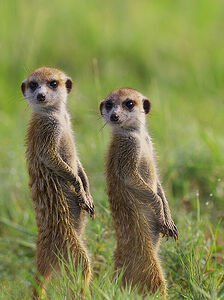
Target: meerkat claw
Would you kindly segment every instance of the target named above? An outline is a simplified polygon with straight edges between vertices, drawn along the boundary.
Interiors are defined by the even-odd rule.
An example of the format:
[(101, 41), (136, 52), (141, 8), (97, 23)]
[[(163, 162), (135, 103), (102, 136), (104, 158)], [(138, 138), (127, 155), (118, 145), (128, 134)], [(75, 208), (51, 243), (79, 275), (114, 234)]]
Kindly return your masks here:
[(174, 222), (168, 222), (164, 224), (163, 224), (161, 229), (162, 237), (166, 237), (168, 241), (169, 236), (170, 237), (172, 237), (175, 241), (178, 240), (178, 232), (177, 227), (172, 223)]
[(91, 218), (94, 218), (95, 212), (94, 211), (94, 207), (89, 207), (89, 213)]
[(94, 221), (95, 217), (95, 214), (94, 209), (92, 209), (90, 215), (90, 216)]
[(82, 209), (88, 212), (91, 218), (94, 219), (95, 215), (94, 208), (94, 206), (90, 206), (90, 204), (86, 203), (88, 202), (83, 201), (81, 202), (79, 203), (81, 204), (79, 204)]
[(176, 241), (178, 238), (178, 230), (176, 226), (173, 222), (174, 221), (170, 221), (167, 226), (169, 229), (169, 236), (171, 237)]

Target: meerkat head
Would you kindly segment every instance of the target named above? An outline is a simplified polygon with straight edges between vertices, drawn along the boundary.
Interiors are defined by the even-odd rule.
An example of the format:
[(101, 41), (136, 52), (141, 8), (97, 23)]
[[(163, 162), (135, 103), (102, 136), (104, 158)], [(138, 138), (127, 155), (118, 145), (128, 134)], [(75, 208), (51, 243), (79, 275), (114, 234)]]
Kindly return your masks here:
[(101, 102), (100, 107), (100, 111), (102, 116), (109, 125), (115, 130), (120, 128), (125, 129), (131, 130), (140, 129), (145, 123), (145, 114), (149, 113), (151, 105), (149, 100), (139, 92), (136, 90), (128, 88), (120, 88), (113, 91)]
[(45, 66), (34, 70), (21, 84), (21, 89), (23, 94), (33, 109), (33, 110), (37, 112), (49, 109), (58, 108), (64, 103), (65, 103), (67, 98), (67, 94), (71, 92), (73, 82), (65, 73), (58, 69), (50, 67), (45, 67)]

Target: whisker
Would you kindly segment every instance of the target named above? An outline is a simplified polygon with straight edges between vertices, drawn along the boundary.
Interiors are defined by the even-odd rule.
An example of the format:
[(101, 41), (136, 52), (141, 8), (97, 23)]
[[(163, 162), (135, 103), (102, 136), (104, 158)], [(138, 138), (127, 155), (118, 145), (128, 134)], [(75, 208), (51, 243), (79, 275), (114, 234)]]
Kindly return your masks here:
[(88, 112), (91, 113), (98, 114), (98, 111), (91, 109), (89, 109)]
[(27, 102), (26, 105), (25, 112), (26, 112), (31, 109), (29, 104)]
[(16, 97), (18, 96), (13, 95), (15, 96), (12, 96), (8, 98), (7, 97), (7, 102), (10, 103), (15, 103), (13, 102), (24, 100), (24, 97), (22, 96)]
[(99, 129), (99, 133), (100, 132), (104, 129), (108, 122), (104, 122), (106, 123)]
[(100, 112), (93, 110), (88, 110), (88, 113), (89, 111), (92, 115), (94, 113), (96, 117), (97, 115), (97, 120), (100, 120), (104, 115), (105, 117), (105, 114), (101, 114)]
[(99, 114), (98, 120), (103, 118), (104, 117), (108, 115), (103, 113), (101, 114)]
[(27, 103), (25, 103), (25, 107), (23, 111), (24, 116), (26, 113), (27, 115), (27, 111), (31, 111), (31, 108), (29, 104)]
[(20, 101), (24, 100), (25, 101), (26, 100), (24, 96), (20, 96), (22, 97), (15, 98)]

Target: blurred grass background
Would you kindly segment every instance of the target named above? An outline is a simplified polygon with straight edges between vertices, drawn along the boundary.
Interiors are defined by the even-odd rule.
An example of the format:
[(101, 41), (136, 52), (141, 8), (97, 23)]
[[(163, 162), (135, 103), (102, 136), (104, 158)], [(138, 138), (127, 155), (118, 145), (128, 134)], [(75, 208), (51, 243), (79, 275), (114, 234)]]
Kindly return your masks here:
[[(180, 230), (180, 239), (177, 244), (171, 241), (162, 241), (161, 257), (169, 285), (170, 299), (224, 299), (223, 271), (224, 257), (224, 232), (223, 228), (224, 206), (224, 138), (223, 133), (224, 91), (223, 87), (224, 71), (224, 2), (220, 0), (138, 1), (101, 1), (97, 0), (13, 1), (1, 0), (0, 5), (0, 133), (1, 141), (0, 158), (0, 299), (29, 299), (32, 282), (34, 247), (36, 232), (35, 218), (28, 190), (28, 179), (24, 155), (24, 138), (31, 111), (20, 91), (21, 81), (35, 68), (42, 65), (56, 66), (64, 71), (74, 79), (74, 88), (68, 102), (80, 157), (89, 177), (92, 193), (94, 197), (97, 217), (95, 221), (88, 220), (85, 238), (92, 259), (94, 271), (92, 299), (137, 299), (136, 294), (129, 291), (121, 291), (118, 283), (109, 281), (112, 268), (112, 255), (115, 243), (105, 188), (104, 171), (104, 159), (109, 139), (109, 129), (104, 127), (98, 111), (99, 101), (114, 88), (126, 86), (138, 89), (152, 100), (152, 111), (146, 123), (155, 144), (161, 176), (174, 218)], [(47, 295), (48, 299), (68, 299), (63, 293), (66, 283), (55, 278), (48, 286)]]

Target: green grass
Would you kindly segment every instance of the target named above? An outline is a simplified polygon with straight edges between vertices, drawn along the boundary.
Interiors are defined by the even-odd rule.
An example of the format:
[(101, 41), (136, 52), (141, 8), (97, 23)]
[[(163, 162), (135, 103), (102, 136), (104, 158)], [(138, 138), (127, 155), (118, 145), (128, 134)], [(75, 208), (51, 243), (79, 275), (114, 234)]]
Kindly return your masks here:
[[(74, 80), (74, 88), (68, 100), (80, 158), (88, 174), (96, 208), (96, 219), (87, 223), (85, 239), (93, 263), (92, 296), (87, 295), (87, 299), (138, 299), (135, 292), (131, 293), (129, 289), (121, 291), (119, 281), (112, 281), (112, 258), (115, 241), (105, 188), (104, 169), (104, 158), (109, 139), (109, 128), (102, 128), (103, 123), (99, 118), (98, 106), (101, 99), (114, 88), (126, 86), (138, 89), (151, 99), (152, 107), (147, 123), (151, 135), (155, 144), (161, 176), (175, 221), (180, 231), (180, 238), (178, 243), (162, 240), (160, 255), (169, 286), (169, 299), (224, 299), (224, 231), (223, 227), (224, 207), (224, 159), (223, 114), (224, 108), (223, 77), (224, 73), (223, 4), (221, 0), (177, 1), (117, 1), (82, 0), (46, 1), (10, 1), (3, 0), (0, 4), (0, 133), (1, 140), (0, 160), (0, 299), (29, 299), (33, 282), (35, 238), (37, 232), (34, 213), (29, 195), (27, 173), (24, 155), (24, 140), (30, 109), (20, 93), (20, 84), (31, 70), (41, 65), (51, 65), (64, 69)], [(48, 286), (47, 293), (50, 299), (66, 299), (69, 284), (76, 288), (62, 273), (61, 277), (55, 276)]]

